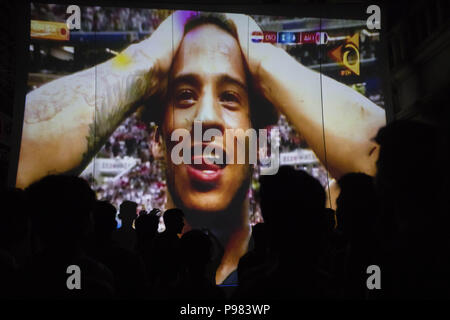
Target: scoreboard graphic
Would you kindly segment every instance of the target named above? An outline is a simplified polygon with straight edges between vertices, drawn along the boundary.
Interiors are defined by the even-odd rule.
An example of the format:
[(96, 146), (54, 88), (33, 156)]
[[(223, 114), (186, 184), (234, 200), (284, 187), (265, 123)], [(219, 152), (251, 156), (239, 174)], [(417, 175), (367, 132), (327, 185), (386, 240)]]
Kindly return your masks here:
[(255, 43), (274, 43), (298, 45), (305, 44), (311, 44), (322, 45), (328, 43), (328, 34), (325, 32), (284, 32), (262, 31), (253, 31), (251, 34), (251, 41)]

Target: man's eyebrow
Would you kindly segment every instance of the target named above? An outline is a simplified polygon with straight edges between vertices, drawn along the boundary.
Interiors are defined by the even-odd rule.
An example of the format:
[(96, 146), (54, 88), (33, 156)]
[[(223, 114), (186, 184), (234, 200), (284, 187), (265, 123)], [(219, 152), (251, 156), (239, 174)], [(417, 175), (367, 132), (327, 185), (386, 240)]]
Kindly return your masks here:
[(175, 86), (182, 84), (187, 84), (191, 85), (195, 87), (199, 87), (201, 86), (200, 79), (195, 74), (191, 73), (186, 73), (188, 74), (182, 74), (174, 77), (172, 84), (174, 88)]
[[(172, 83), (173, 87), (182, 84), (189, 84), (195, 87), (201, 87), (201, 81), (199, 76), (193, 73), (182, 74), (178, 75), (173, 78)], [(236, 85), (242, 88), (243, 90), (247, 91), (248, 87), (244, 82), (237, 78), (229, 75), (229, 74), (222, 73), (217, 75), (218, 79), (218, 85), (231, 84)]]
[(243, 82), (237, 78), (231, 76), (227, 74), (220, 74), (219, 77), (219, 84), (223, 85), (224, 84), (232, 84), (236, 85), (240, 87), (244, 90), (247, 91), (248, 89), (247, 85)]

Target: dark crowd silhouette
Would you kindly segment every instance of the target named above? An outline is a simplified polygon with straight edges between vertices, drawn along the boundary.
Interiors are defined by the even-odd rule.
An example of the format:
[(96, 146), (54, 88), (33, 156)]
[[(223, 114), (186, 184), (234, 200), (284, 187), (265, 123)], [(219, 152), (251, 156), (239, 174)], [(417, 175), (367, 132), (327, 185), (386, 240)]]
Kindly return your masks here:
[[(374, 139), (380, 147), (375, 178), (359, 172), (347, 174), (338, 179), (340, 194), (336, 201), (336, 211), (326, 208), (326, 192), (318, 181), (306, 172), (289, 167), (281, 167), (276, 175), (262, 177), (260, 193), (264, 223), (253, 226), (250, 250), (240, 259), (237, 271), (238, 284), (234, 286), (220, 286), (215, 284), (215, 271), (220, 262), (223, 249), (210, 230), (191, 230), (182, 234), (185, 214), (179, 209), (140, 211), (138, 215), (136, 202), (124, 201), (118, 210), (121, 226), (117, 228), (116, 209), (110, 202), (97, 200), (95, 193), (86, 181), (78, 177), (63, 175), (50, 175), (24, 189), (10, 189), (2, 191), (0, 225), (0, 295), (4, 298), (52, 298), (195, 299), (203, 300), (246, 299), (367, 299), (450, 298), (450, 257), (449, 174), (445, 167), (449, 162), (448, 135), (432, 125), (409, 121), (396, 121), (381, 129)], [(69, 290), (68, 285), (70, 274), (67, 269), (72, 264), (81, 270), (81, 290)], [(378, 268), (380, 278), (373, 280), (370, 266)], [(166, 228), (163, 232), (158, 232), (161, 214)], [(378, 287), (369, 285), (379, 281)]]

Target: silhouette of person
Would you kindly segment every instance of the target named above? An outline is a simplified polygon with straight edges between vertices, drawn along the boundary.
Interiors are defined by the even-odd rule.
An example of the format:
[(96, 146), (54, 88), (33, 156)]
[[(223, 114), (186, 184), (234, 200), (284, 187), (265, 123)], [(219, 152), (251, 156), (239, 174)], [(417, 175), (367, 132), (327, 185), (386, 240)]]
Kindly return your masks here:
[(325, 191), (319, 182), (306, 172), (289, 167), (281, 167), (276, 175), (262, 177), (260, 193), (261, 197), (261, 210), (269, 231), (270, 249), (266, 262), (267, 266), (251, 279), (247, 279), (245, 287), (240, 288), (234, 297), (239, 298), (245, 297), (259, 298), (275, 298), (280, 299), (329, 297), (334, 294), (331, 276), (319, 269), (319, 258), (323, 252), (323, 238), (326, 231), (324, 220), (325, 198)]
[(94, 232), (94, 238), (88, 247), (91, 256), (107, 266), (113, 273), (115, 281), (115, 285), (118, 297), (125, 298), (142, 297), (145, 293), (147, 279), (145, 269), (144, 263), (141, 257), (134, 252), (121, 247), (112, 240), (112, 235), (117, 226), (116, 217), (116, 209), (112, 204), (107, 201), (97, 201), (93, 210)]
[(375, 227), (379, 214), (378, 198), (376, 194), (373, 177), (367, 175), (363, 173), (350, 173), (338, 179), (338, 184), (340, 188), (340, 193), (336, 201), (337, 206), (336, 211), (341, 220), (341, 229), (346, 242), (345, 274), (337, 275), (342, 282), (343, 296), (347, 298), (358, 299), (364, 299), (368, 297), (368, 292), (366, 282), (362, 280), (368, 277), (366, 271), (368, 266), (378, 263), (374, 254), (377, 249)]
[(136, 244), (136, 233), (133, 227), (133, 223), (137, 216), (137, 203), (127, 200), (122, 202), (120, 206), (120, 211), (118, 216), (122, 223), (119, 229), (116, 230), (113, 235), (115, 241), (119, 242), (119, 245), (126, 249), (131, 250), (135, 250)]
[(177, 208), (173, 208), (165, 211), (163, 217), (165, 227), (165, 231), (158, 235), (155, 239), (155, 253), (154, 257), (155, 261), (155, 273), (156, 278), (154, 290), (161, 297), (169, 294), (168, 290), (175, 285), (179, 275), (179, 266), (181, 257), (180, 246), (180, 240), (179, 235), (182, 233), (184, 225), (184, 212)]
[(263, 223), (259, 223), (252, 227), (252, 236), (254, 241), (254, 245), (253, 250), (248, 251), (240, 260), (238, 266), (238, 274), (239, 284), (245, 285), (245, 281), (249, 278), (254, 274), (258, 272), (258, 268), (264, 267), (269, 249), (269, 241), (268, 234), (267, 225)]
[(159, 215), (160, 209), (154, 209), (149, 213), (140, 213), (138, 217), (135, 221), (135, 225), (137, 238), (137, 251), (141, 256), (144, 262), (146, 268), (146, 272), (148, 279), (148, 287), (151, 288), (155, 285), (155, 278), (156, 274), (155, 265), (157, 260), (155, 248), (155, 238), (158, 233), (158, 228), (160, 219)]
[[(114, 296), (114, 278), (110, 270), (102, 264), (87, 256), (82, 246), (83, 242), (91, 228), (91, 213), (94, 207), (96, 199), (95, 193), (84, 179), (78, 177), (50, 175), (33, 184), (26, 189), (27, 201), (32, 205), (33, 209), (31, 213), (33, 226), (36, 230), (39, 242), (38, 251), (32, 258), (31, 262), (23, 270), (23, 294), (30, 297), (49, 298), (93, 298), (98, 297), (102, 298)], [(68, 275), (67, 270), (70, 265), (78, 266), (82, 274), (80, 278), (82, 290), (69, 290), (67, 283)]]
[(450, 267), (448, 228), (449, 224), (448, 185), (448, 173), (445, 169), (449, 161), (449, 137), (442, 129), (432, 125), (415, 121), (401, 120), (390, 123), (379, 131), (375, 139), (380, 146), (380, 150), (375, 181), (376, 189), (380, 197), (381, 215), (376, 227), (380, 242), (382, 262), (380, 264), (383, 280), (382, 298), (437, 298), (450, 297), (450, 277), (448, 271)]
[[(346, 259), (345, 251), (346, 247), (342, 236), (340, 232), (337, 228), (337, 219), (335, 210), (329, 208), (325, 208), (324, 214), (325, 220), (324, 218), (325, 227), (324, 225), (325, 235), (323, 239), (324, 243), (324, 252), (320, 258), (320, 268), (330, 275), (335, 281), (335, 287), (337, 291), (339, 287), (338, 282), (338, 275), (344, 274), (343, 268), (345, 257)], [(336, 296), (339, 293), (335, 292)]]
[(175, 286), (174, 293), (171, 297), (182, 299), (197, 299), (202, 300), (223, 299), (225, 296), (221, 289), (215, 284), (215, 274), (208, 273), (208, 264), (211, 262), (213, 246), (209, 236), (200, 230), (192, 230), (183, 234), (180, 241), (180, 253), (181, 255), (179, 280)]
[(31, 232), (31, 227), (28, 212), (26, 205), (27, 201), (23, 190), (19, 189), (7, 189), (1, 191), (0, 196), (2, 208), (0, 210), (0, 297), (17, 297), (16, 283), (19, 269), (23, 264), (28, 262), (31, 252), (30, 240)]
[(135, 227), (137, 238), (137, 250), (142, 254), (148, 251), (152, 248), (154, 239), (158, 233), (158, 229), (159, 223), (160, 218), (158, 214), (161, 211), (158, 209), (154, 209), (148, 213), (144, 211), (140, 213), (138, 217), (135, 221)]

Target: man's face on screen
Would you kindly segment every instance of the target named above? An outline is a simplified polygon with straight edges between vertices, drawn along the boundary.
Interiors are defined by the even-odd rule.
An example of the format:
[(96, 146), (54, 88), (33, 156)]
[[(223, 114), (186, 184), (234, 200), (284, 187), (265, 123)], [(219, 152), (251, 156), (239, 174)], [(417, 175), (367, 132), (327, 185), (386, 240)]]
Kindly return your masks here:
[[(248, 93), (244, 63), (237, 40), (220, 28), (210, 23), (195, 28), (186, 34), (174, 61), (169, 86), (171, 91), (169, 103), (166, 107), (163, 125), (163, 134), (166, 146), (167, 179), (170, 193), (181, 205), (190, 210), (208, 212), (225, 210), (237, 196), (247, 191), (247, 184), (250, 173), (250, 164), (237, 164), (209, 165), (204, 163), (205, 152), (201, 154), (202, 164), (194, 164), (194, 157), (199, 157), (194, 151), (194, 122), (201, 122), (203, 131), (213, 128), (218, 130), (223, 134), (214, 138), (214, 145), (223, 150), (224, 160), (229, 153), (229, 149), (234, 146), (225, 144), (225, 129), (239, 129), (248, 130), (251, 126)], [(191, 164), (184, 163), (177, 165), (171, 161), (171, 151), (176, 142), (171, 141), (171, 133), (178, 128), (189, 130), (191, 135), (192, 159)], [(211, 142), (200, 142), (203, 148)]]

